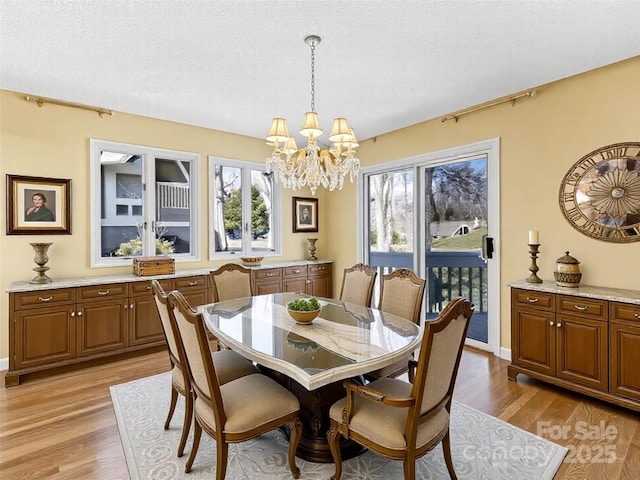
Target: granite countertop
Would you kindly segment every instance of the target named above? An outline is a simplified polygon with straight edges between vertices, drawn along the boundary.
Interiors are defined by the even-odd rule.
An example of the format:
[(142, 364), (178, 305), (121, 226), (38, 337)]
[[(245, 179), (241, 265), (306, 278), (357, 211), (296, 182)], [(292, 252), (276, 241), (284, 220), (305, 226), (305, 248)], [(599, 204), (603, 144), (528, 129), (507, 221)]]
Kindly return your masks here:
[(576, 288), (559, 286), (553, 281), (543, 281), (543, 283), (530, 283), (525, 280), (520, 280), (507, 285), (514, 288), (558, 294), (599, 299), (635, 304), (640, 304), (640, 290), (622, 289), (585, 285), (581, 285)]
[[(209, 268), (178, 270), (173, 274), (146, 276), (136, 276), (132, 273), (67, 278), (59, 279), (53, 278), (51, 283), (43, 284), (32, 284), (27, 281), (21, 281), (13, 282), (6, 290), (7, 293), (11, 293), (46, 290), (58, 288), (65, 288), (138, 281), (147, 281), (155, 279), (175, 278), (199, 275), (206, 275), (220, 266), (216, 265)], [(245, 267), (251, 270), (286, 267), (287, 266), (298, 266), (328, 263), (332, 263), (331, 260), (318, 259), (314, 260), (285, 261), (281, 262), (267, 263), (254, 267)]]

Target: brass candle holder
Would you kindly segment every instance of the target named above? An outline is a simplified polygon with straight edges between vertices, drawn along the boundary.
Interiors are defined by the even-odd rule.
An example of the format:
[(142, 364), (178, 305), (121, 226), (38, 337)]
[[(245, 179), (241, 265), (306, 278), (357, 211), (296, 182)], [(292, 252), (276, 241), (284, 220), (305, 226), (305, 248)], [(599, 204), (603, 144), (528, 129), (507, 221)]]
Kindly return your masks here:
[(529, 248), (529, 253), (531, 260), (531, 264), (529, 268), (531, 273), (526, 280), (529, 283), (541, 283), (543, 282), (537, 275), (538, 270), (539, 272), (539, 268), (537, 265), (537, 260), (539, 249), (540, 244), (528, 244)]

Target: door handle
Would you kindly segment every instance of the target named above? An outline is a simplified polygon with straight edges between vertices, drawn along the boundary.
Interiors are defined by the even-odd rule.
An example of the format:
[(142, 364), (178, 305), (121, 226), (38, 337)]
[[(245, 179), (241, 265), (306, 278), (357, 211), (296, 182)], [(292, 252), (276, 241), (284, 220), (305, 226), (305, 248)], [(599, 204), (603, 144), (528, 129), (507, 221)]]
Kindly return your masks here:
[(494, 246), (494, 240), (492, 237), (488, 237), (488, 235), (483, 235), (482, 240), (482, 248), (481, 257), (485, 262), (489, 259), (493, 258)]

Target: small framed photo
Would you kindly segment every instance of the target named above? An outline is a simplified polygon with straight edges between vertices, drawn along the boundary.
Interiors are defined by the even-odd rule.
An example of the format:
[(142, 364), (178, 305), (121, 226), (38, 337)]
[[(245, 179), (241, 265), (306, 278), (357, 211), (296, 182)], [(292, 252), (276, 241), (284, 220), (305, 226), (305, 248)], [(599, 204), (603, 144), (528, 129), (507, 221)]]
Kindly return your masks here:
[(7, 174), (6, 178), (7, 200), (6, 227), (8, 235), (26, 234), (32, 235), (71, 234), (70, 194), (71, 180), (50, 178), (13, 175)]
[(293, 197), (293, 206), (292, 210), (293, 214), (293, 232), (318, 232), (318, 199), (312, 198)]

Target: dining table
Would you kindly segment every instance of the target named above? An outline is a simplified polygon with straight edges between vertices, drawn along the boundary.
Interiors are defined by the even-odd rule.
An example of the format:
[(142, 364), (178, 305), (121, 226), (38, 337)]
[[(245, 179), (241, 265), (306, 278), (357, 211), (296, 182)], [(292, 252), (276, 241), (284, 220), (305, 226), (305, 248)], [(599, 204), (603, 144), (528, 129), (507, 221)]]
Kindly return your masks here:
[[(310, 299), (309, 295), (298, 293), (277, 293), (234, 299), (200, 306), (196, 309), (202, 313), (207, 327), (225, 346), (239, 353), (259, 366), (260, 370), (294, 393), (300, 402), (303, 431), (297, 452), (299, 457), (310, 461), (328, 463), (333, 462), (326, 435), (329, 425), (329, 409), (334, 402), (346, 395), (342, 380), (352, 378), (360, 382), (364, 375), (409, 357), (418, 347), (422, 338), (423, 329), (410, 320), (372, 308), (328, 298), (318, 298), (321, 308), (320, 315), (308, 324), (298, 323), (288, 315), (287, 302), (301, 298)], [(364, 449), (354, 442), (342, 438), (341, 449), (344, 460), (360, 454)]]

